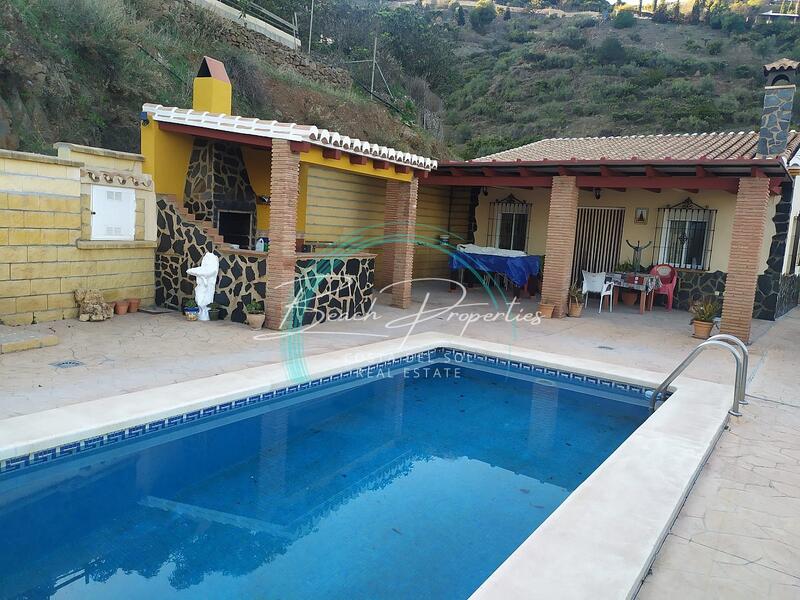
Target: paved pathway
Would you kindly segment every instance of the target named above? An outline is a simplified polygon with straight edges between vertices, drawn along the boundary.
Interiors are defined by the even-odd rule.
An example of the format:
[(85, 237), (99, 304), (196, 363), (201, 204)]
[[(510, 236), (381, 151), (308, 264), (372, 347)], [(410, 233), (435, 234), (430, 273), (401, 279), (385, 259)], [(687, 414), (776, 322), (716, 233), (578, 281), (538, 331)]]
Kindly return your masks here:
[(669, 599), (800, 599), (800, 394), (797, 389), (800, 382), (800, 316), (796, 310), (779, 322), (762, 344), (763, 353), (752, 377), (750, 405), (743, 407), (743, 417), (732, 419), (701, 474), (659, 554), (638, 596), (640, 600)]

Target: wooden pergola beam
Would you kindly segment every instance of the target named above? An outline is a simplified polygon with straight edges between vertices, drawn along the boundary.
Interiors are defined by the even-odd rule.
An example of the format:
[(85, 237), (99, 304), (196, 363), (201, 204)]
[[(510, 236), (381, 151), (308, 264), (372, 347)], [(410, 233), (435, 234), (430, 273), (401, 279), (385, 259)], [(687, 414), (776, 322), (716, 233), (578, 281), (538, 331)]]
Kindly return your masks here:
[(578, 186), (584, 186), (612, 188), (620, 187), (645, 189), (668, 188), (676, 188), (717, 189), (737, 193), (739, 177), (717, 177), (701, 178), (689, 176), (669, 176), (653, 177), (641, 176), (619, 177), (577, 176), (577, 182)]

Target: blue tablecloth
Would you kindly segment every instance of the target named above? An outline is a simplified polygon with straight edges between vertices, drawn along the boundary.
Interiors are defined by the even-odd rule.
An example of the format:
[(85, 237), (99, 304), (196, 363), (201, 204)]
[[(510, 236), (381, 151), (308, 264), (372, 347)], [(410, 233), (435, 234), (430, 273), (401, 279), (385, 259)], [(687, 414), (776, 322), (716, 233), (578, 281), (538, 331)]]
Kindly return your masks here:
[(463, 268), (505, 274), (518, 287), (523, 287), (527, 284), (528, 278), (538, 275), (540, 267), (540, 256), (534, 255), (511, 257), (483, 254), (474, 254), (456, 251), (450, 257), (449, 263), (451, 271)]

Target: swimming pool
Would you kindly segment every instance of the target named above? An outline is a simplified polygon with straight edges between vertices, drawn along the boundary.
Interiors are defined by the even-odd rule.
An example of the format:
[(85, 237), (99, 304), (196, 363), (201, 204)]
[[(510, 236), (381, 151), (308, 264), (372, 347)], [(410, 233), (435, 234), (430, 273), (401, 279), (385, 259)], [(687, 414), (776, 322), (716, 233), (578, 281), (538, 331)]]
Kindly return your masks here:
[(4, 596), (83, 597), (455, 598), (467, 598), (649, 415), (643, 386), (511, 360), (438, 348), (422, 353), (181, 414), (85, 440), (70, 448), (63, 445), (3, 462), (0, 480), (0, 590)]

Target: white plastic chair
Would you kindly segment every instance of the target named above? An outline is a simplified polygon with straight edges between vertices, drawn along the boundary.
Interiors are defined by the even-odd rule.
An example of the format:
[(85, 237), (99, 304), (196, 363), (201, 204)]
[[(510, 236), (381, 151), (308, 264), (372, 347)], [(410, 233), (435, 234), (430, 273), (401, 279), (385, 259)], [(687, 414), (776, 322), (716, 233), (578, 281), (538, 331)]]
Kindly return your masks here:
[(612, 297), (614, 284), (610, 281), (606, 283), (606, 272), (594, 273), (582, 270), (583, 282), (583, 292), (585, 299), (585, 306), (588, 306), (588, 293), (596, 293), (600, 294), (600, 304), (598, 312), (599, 314), (602, 310), (603, 299), (607, 296), (609, 297), (609, 311), (613, 312)]
[(606, 275), (604, 272), (594, 273), (583, 270), (582, 275), (583, 279), (582, 290), (585, 300), (585, 306), (588, 306), (588, 293), (601, 293), (603, 290)]
[(604, 282), (603, 287), (600, 293), (600, 305), (598, 311), (599, 315), (601, 313), (603, 304), (603, 300), (607, 295), (608, 299), (609, 312), (613, 312), (613, 291), (614, 285), (613, 281), (607, 281), (609, 282)]

